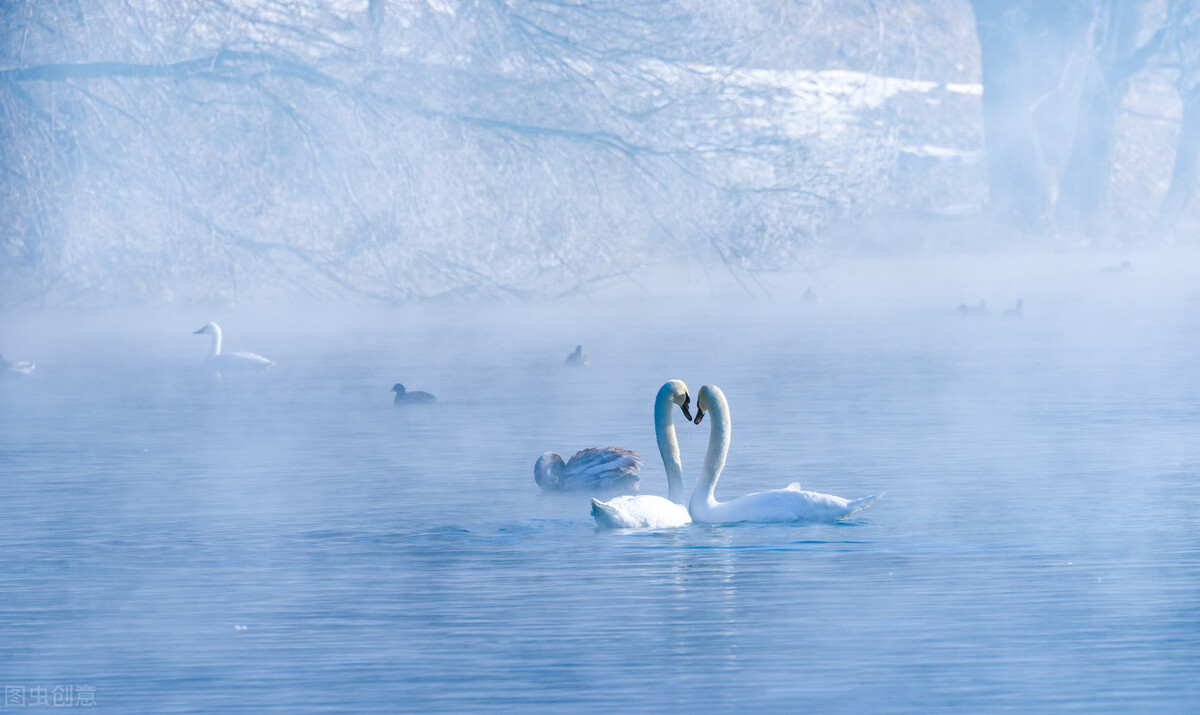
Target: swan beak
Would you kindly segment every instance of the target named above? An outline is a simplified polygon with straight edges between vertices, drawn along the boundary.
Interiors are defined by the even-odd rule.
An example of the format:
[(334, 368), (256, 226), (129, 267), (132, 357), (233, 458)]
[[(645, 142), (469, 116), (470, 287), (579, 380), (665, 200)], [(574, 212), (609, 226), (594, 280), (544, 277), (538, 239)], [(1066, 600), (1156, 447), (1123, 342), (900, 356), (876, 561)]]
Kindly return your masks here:
[(689, 409), (690, 405), (690, 397), (685, 396), (685, 400), (683, 402), (680, 406), (683, 413), (688, 421), (692, 421), (693, 419)]
[(203, 327), (195, 331), (193, 331), (193, 334), (203, 334), (205, 330), (205, 328)]
[(694, 420), (694, 425), (699, 425), (704, 417), (704, 412), (697, 407), (697, 414)]

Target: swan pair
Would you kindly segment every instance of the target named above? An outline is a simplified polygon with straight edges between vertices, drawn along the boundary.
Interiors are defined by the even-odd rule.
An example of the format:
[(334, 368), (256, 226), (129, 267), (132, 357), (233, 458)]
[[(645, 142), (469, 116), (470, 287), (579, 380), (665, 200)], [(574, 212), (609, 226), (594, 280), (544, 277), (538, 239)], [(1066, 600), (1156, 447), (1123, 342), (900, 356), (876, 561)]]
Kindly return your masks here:
[(877, 495), (851, 500), (832, 495), (802, 490), (797, 482), (785, 488), (751, 494), (726, 502), (715, 500), (714, 490), (728, 454), (731, 423), (727, 401), (719, 387), (704, 385), (697, 396), (695, 424), (700, 424), (707, 411), (711, 416), (710, 438), (701, 478), (686, 508), (682, 504), (682, 470), (677, 439), (671, 417), (673, 404), (678, 404), (689, 419), (687, 387), (682, 381), (673, 380), (663, 385), (656, 398), (655, 409), (656, 436), (668, 479), (669, 498), (645, 495), (619, 497), (607, 503), (592, 499), (592, 513), (598, 526), (612, 528), (661, 528), (685, 525), (692, 522), (717, 523), (751, 522), (768, 523), (807, 521), (835, 521), (867, 508), (883, 495)]

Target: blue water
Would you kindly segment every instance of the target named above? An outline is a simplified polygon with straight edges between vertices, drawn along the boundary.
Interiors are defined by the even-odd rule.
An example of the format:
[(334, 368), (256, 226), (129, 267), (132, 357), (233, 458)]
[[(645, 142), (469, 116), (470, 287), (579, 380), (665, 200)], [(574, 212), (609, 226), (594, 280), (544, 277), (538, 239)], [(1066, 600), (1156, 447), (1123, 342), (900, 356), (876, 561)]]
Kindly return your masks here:
[[(1200, 703), (1200, 297), (1186, 280), (1163, 288), (1152, 274), (1112, 288), (1098, 279), (1070, 291), (1038, 279), (1026, 283), (1026, 318), (963, 320), (954, 311), (958, 293), (838, 307), (838, 292), (853, 294), (853, 271), (816, 308), (773, 297), (602, 305), (411, 308), (344, 319), (188, 313), (139, 323), (128, 314), (31, 314), (9, 320), (8, 336), (40, 365), (32, 377), (0, 381), (0, 683), (26, 689), (87, 685), (99, 709), (116, 712), (541, 710), (706, 711), (1151, 710), (1196, 710)], [(666, 493), (653, 442), (651, 404), (659, 384), (672, 378), (721, 385), (731, 404), (734, 439), (719, 498), (800, 482), (806, 488), (851, 497), (887, 492), (872, 508), (840, 524), (697, 526), (647, 533), (596, 532), (584, 496), (542, 496), (532, 480), (532, 463), (540, 453), (616, 443), (645, 455), (644, 492)], [(261, 351), (279, 364), (267, 374), (212, 376), (200, 366), (208, 339), (189, 333), (214, 317), (224, 322), (227, 348)], [(707, 426), (679, 425), (687, 486), (693, 486), (707, 440)], [(441, 398), (430, 410), (396, 410), (388, 390), (398, 380)], [(561, 362), (578, 341), (592, 357), (592, 367), (572, 371)]]

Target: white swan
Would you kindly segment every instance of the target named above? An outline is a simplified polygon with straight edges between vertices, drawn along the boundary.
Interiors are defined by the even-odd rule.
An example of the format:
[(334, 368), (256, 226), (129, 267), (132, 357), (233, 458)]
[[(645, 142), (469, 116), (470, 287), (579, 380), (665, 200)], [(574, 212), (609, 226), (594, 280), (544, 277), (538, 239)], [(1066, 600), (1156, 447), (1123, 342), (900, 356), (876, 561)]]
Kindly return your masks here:
[(622, 496), (605, 503), (592, 498), (592, 514), (598, 526), (606, 528), (663, 528), (679, 526), (691, 523), (692, 519), (683, 503), (682, 469), (678, 444), (672, 418), (672, 405), (678, 405), (690, 422), (692, 418), (689, 410), (690, 398), (686, 385), (681, 380), (670, 380), (662, 386), (656, 395), (654, 417), (657, 443), (668, 479), (668, 498), (651, 495)]
[(222, 344), (222, 335), (221, 328), (215, 323), (211, 322), (194, 332), (194, 334), (208, 334), (212, 336), (211, 348), (208, 357), (209, 364), (218, 370), (257, 368), (265, 368), (275, 365), (272, 361), (258, 354), (247, 352), (233, 352), (225, 353), (221, 352)]
[(544, 453), (534, 464), (535, 481), (544, 491), (617, 490), (636, 490), (640, 481), (636, 471), (643, 465), (640, 458), (635, 452), (615, 447), (590, 448), (577, 452), (567, 463), (555, 452)]
[(797, 482), (783, 489), (754, 493), (726, 502), (718, 502), (714, 496), (715, 485), (723, 468), (729, 447), (731, 422), (727, 402), (721, 390), (714, 385), (704, 385), (698, 394), (696, 424), (700, 424), (705, 412), (710, 412), (712, 424), (708, 449), (700, 481), (692, 495), (689, 505), (689, 511), (693, 521), (713, 523), (823, 521), (836, 521), (868, 507), (883, 495), (875, 495), (855, 500), (848, 500), (837, 496), (802, 490)]
[(28, 375), (32, 373), (36, 367), (34, 363), (26, 361), (8, 361), (0, 354), (0, 374), (15, 374)]

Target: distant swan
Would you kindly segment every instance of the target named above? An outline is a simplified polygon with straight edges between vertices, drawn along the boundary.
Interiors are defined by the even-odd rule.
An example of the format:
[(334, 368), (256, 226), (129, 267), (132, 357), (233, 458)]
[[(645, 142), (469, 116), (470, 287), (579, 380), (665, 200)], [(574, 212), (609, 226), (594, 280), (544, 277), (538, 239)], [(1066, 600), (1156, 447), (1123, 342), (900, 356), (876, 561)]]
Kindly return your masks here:
[(758, 522), (833, 521), (846, 517), (869, 506), (883, 495), (875, 495), (856, 500), (848, 500), (837, 496), (802, 490), (797, 482), (783, 489), (754, 493), (726, 502), (718, 502), (714, 496), (715, 485), (723, 468), (729, 447), (731, 422), (727, 402), (721, 390), (714, 385), (705, 385), (699, 390), (695, 423), (699, 424), (706, 412), (710, 412), (712, 424), (708, 449), (700, 481), (690, 499), (689, 510), (693, 521), (713, 523)]
[(210, 322), (192, 334), (208, 334), (212, 336), (212, 341), (208, 359), (209, 363), (219, 370), (258, 368), (265, 368), (275, 365), (272, 361), (258, 354), (247, 352), (222, 353), (222, 334), (221, 329), (216, 323)]
[(575, 351), (568, 355), (565, 361), (565, 364), (571, 366), (586, 366), (590, 364), (590, 360), (583, 352), (582, 345), (577, 345)]
[(559, 454), (552, 452), (544, 453), (535, 463), (534, 469), (535, 481), (544, 491), (615, 490), (636, 490), (640, 481), (637, 472), (643, 463), (635, 452), (615, 447), (602, 448), (589, 448), (578, 452), (565, 463)]
[(1015, 307), (1004, 311), (1001, 317), (1008, 319), (1018, 319), (1023, 317), (1023, 299), (1018, 299)]
[(424, 404), (431, 403), (436, 401), (436, 397), (428, 392), (420, 391), (407, 391), (404, 385), (400, 383), (396, 383), (391, 390), (395, 393), (394, 404), (398, 405), (419, 404)]
[(598, 526), (608, 528), (663, 528), (685, 525), (693, 521), (683, 503), (682, 469), (678, 443), (672, 418), (672, 405), (678, 405), (689, 422), (693, 419), (689, 410), (690, 398), (686, 385), (681, 380), (671, 380), (664, 384), (657, 393), (654, 410), (656, 439), (667, 477), (669, 498), (651, 495), (622, 496), (605, 503), (592, 498), (592, 514)]
[(28, 375), (32, 373), (36, 367), (34, 363), (26, 361), (8, 361), (0, 354), (0, 373), (17, 374)]

